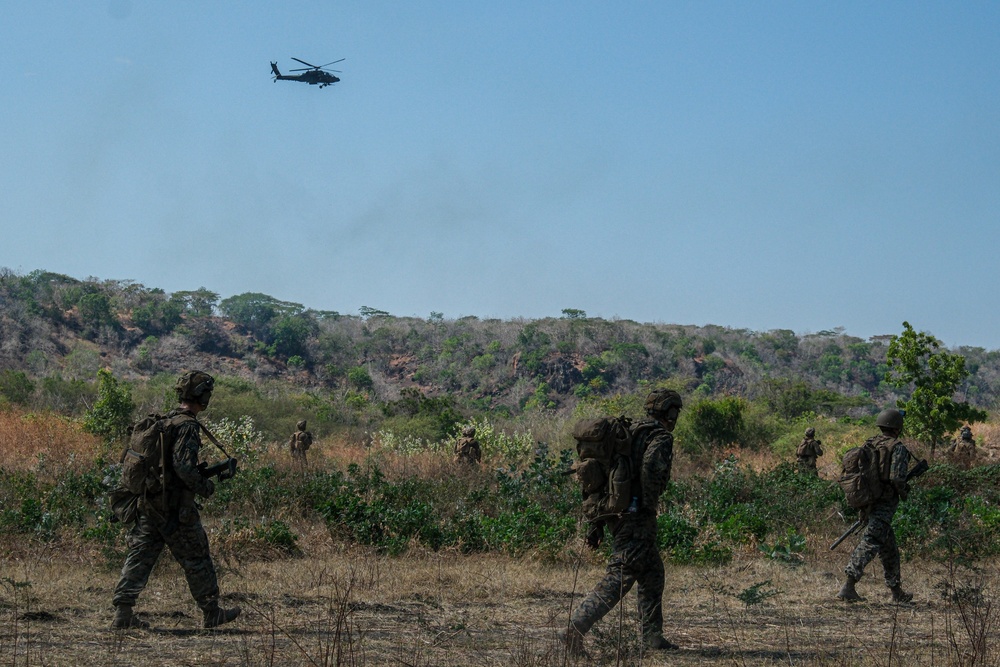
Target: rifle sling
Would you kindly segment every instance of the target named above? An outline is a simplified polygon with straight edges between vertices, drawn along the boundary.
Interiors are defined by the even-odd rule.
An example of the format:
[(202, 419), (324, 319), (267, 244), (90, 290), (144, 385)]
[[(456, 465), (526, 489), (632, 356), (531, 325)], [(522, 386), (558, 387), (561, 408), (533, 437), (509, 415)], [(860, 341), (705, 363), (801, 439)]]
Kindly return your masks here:
[(213, 444), (228, 458), (233, 458), (224, 448), (218, 440), (207, 428), (204, 424), (196, 420), (199, 426)]

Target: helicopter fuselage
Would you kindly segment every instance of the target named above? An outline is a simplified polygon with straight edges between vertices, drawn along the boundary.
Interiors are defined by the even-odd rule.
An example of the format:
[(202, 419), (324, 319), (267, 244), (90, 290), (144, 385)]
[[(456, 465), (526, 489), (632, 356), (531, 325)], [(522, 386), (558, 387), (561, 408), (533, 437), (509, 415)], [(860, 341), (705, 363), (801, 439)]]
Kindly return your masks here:
[(301, 74), (291, 75), (285, 75), (281, 74), (277, 67), (276, 63), (271, 62), (271, 66), (275, 81), (281, 80), (298, 81), (307, 83), (311, 85), (319, 85), (321, 88), (339, 82), (340, 78), (326, 71), (315, 69), (306, 71)]

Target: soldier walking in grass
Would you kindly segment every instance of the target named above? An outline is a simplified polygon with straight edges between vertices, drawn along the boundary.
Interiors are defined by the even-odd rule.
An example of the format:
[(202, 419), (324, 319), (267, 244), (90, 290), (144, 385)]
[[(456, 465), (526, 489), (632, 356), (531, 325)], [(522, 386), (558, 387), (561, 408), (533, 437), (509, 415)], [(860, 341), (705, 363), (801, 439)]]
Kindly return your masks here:
[(798, 467), (800, 473), (814, 476), (818, 476), (817, 459), (823, 455), (823, 451), (821, 447), (821, 441), (815, 438), (815, 428), (809, 427), (805, 432), (805, 437), (796, 449), (796, 455)]
[(201, 370), (182, 374), (175, 386), (180, 405), (162, 420), (161, 456), (162, 468), (158, 461), (148, 472), (150, 493), (139, 496), (134, 527), (127, 536), (128, 552), (113, 598), (115, 613), (112, 627), (116, 629), (148, 628), (149, 624), (133, 614), (133, 608), (165, 546), (183, 569), (191, 593), (203, 613), (203, 627), (213, 628), (236, 619), (240, 614), (240, 608), (223, 609), (219, 604), (220, 591), (206, 533), (201, 523), (195, 496), (210, 498), (214, 492), (214, 482), (202, 476), (198, 468), (201, 444), (198, 414), (208, 406), (214, 386), (214, 378)]
[(297, 423), (297, 430), (290, 436), (289, 447), (293, 463), (302, 468), (307, 467), (307, 453), (313, 441), (313, 435), (307, 429), (307, 424), (306, 420), (299, 420)]
[(470, 425), (462, 429), (462, 437), (457, 440), (454, 449), (454, 456), (456, 462), (472, 465), (480, 463), (482, 456), (480, 443), (475, 439), (476, 431), (475, 427)]
[(901, 589), (900, 556), (891, 522), (901, 501), (907, 498), (909, 491), (908, 477), (910, 453), (899, 439), (905, 417), (901, 411), (892, 408), (881, 411), (875, 422), (882, 434), (870, 438), (862, 447), (871, 449), (869, 459), (875, 467), (872, 476), (877, 478), (874, 500), (860, 511), (863, 519), (868, 519), (860, 541), (854, 550), (845, 569), (846, 581), (836, 597), (849, 603), (863, 599), (856, 591), (855, 586), (862, 576), (865, 568), (876, 556), (880, 558), (884, 572), (885, 583), (891, 589), (893, 602), (909, 603), (913, 596)]
[(657, 515), (659, 500), (670, 479), (673, 449), (673, 432), (682, 404), (681, 396), (672, 390), (656, 390), (649, 394), (644, 405), (647, 417), (631, 429), (632, 493), (632, 503), (623, 513), (605, 518), (590, 530), (587, 543), (594, 548), (600, 544), (606, 524), (613, 537), (612, 554), (604, 577), (572, 613), (568, 628), (561, 634), (568, 651), (575, 655), (583, 655), (583, 637), (594, 625), (618, 604), (634, 584), (638, 584), (638, 598), (644, 645), (650, 649), (676, 650), (678, 646), (663, 638), (663, 613), (664, 567), (657, 543)]
[(964, 425), (961, 430), (959, 439), (953, 442), (947, 451), (947, 456), (950, 462), (965, 469), (972, 467), (976, 463), (977, 454), (976, 443), (973, 437), (971, 429), (968, 425)]

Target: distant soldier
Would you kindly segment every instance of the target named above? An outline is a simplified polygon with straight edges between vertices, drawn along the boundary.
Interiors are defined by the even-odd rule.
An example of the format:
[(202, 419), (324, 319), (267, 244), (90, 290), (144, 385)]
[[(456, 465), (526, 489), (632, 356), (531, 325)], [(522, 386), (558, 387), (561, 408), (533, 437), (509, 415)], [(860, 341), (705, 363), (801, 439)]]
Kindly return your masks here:
[(482, 456), (480, 443), (475, 439), (476, 429), (472, 426), (467, 426), (462, 429), (462, 437), (458, 439), (454, 447), (454, 454), (456, 462), (468, 464), (478, 464), (481, 460)]
[(953, 464), (961, 467), (967, 469), (974, 465), (977, 457), (976, 441), (975, 441), (970, 427), (967, 425), (962, 427), (959, 439), (953, 442), (947, 451), (947, 457)]
[(815, 434), (815, 429), (811, 427), (805, 431), (805, 437), (798, 446), (796, 452), (798, 467), (800, 473), (818, 476), (817, 459), (824, 454), (821, 448), (821, 441), (814, 438)]
[(870, 458), (878, 467), (876, 474), (880, 480), (881, 493), (872, 503), (860, 510), (862, 516), (868, 519), (859, 543), (853, 552), (845, 569), (847, 579), (837, 596), (841, 600), (852, 602), (864, 599), (856, 592), (855, 585), (861, 578), (865, 568), (877, 555), (882, 563), (886, 585), (891, 589), (893, 602), (906, 603), (912, 601), (912, 595), (901, 588), (900, 556), (891, 522), (896, 512), (899, 502), (907, 498), (909, 491), (908, 477), (910, 453), (898, 438), (903, 428), (904, 418), (902, 411), (890, 408), (882, 411), (875, 421), (882, 433), (867, 440), (864, 446), (877, 450)]
[(313, 441), (312, 433), (306, 430), (307, 426), (306, 420), (299, 420), (297, 423), (297, 430), (290, 436), (289, 445), (290, 452), (293, 462), (304, 468), (307, 466), (307, 452)]

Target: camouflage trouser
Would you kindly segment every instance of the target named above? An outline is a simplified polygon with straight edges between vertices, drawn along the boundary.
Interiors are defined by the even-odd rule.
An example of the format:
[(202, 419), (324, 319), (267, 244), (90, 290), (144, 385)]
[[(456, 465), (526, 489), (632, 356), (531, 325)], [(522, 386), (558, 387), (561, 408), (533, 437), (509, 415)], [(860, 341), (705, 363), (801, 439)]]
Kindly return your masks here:
[(586, 633), (622, 599), (634, 584), (638, 583), (638, 598), (644, 638), (662, 635), (663, 622), (662, 599), (664, 587), (664, 565), (657, 547), (655, 517), (647, 514), (623, 519), (614, 536), (612, 555), (604, 577), (571, 614), (571, 625), (582, 634)]
[(138, 520), (126, 539), (129, 549), (122, 571), (121, 578), (114, 591), (113, 602), (115, 606), (134, 606), (138, 596), (145, 586), (155, 564), (166, 545), (183, 570), (192, 596), (202, 610), (214, 609), (218, 604), (219, 590), (216, 572), (210, 556), (208, 538), (195, 510), (191, 509), (181, 518), (188, 519), (188, 523), (180, 523), (169, 536), (164, 536), (161, 525), (147, 514), (140, 511)]
[(883, 566), (886, 585), (892, 588), (900, 585), (900, 556), (891, 522), (898, 506), (898, 499), (873, 503), (868, 517), (868, 521), (859, 543), (853, 552), (845, 569), (845, 573), (856, 580), (860, 579), (866, 566), (878, 555)]
[(799, 459), (798, 462), (798, 470), (800, 474), (805, 474), (819, 477), (818, 476), (818, 470), (815, 460)]

